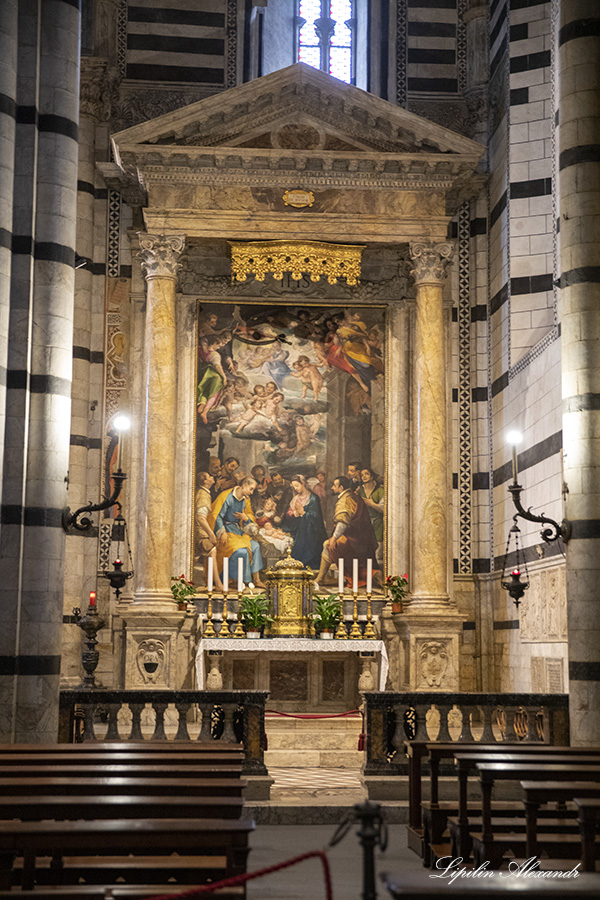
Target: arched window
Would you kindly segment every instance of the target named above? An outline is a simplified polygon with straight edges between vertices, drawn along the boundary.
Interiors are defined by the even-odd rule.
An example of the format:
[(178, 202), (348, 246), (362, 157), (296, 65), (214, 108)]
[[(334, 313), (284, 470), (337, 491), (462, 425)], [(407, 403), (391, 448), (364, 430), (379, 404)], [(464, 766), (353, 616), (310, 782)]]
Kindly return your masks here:
[(297, 35), (296, 60), (318, 68), (347, 83), (355, 83), (354, 42), (355, 24), (353, 0), (298, 0), (297, 4), (296, 31)]

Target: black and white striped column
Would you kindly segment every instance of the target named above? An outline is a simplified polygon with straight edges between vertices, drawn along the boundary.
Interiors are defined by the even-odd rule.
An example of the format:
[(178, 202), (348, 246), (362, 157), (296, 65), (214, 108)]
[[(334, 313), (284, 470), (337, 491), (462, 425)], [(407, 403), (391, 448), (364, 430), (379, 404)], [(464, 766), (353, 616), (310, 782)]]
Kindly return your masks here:
[(72, 356), (74, 260), (76, 213), (80, 14), (78, 0), (45, 0), (41, 3), (21, 3), (19, 10), (19, 52), (17, 102), (18, 147), (15, 164), (8, 371), (7, 376), (7, 408), (0, 536), (0, 605), (3, 610), (3, 628), (0, 633), (0, 740), (31, 742), (56, 741), (60, 671), (65, 540), (60, 517), (66, 502), (70, 424)]
[(15, 142), (17, 102), (18, 0), (7, 0), (0, 5), (0, 472), (4, 453), (4, 430), (6, 410), (6, 374), (7, 364), (11, 269), (12, 219), (14, 184)]
[(572, 525), (572, 536), (567, 549), (567, 596), (571, 741), (575, 745), (597, 744), (600, 740), (600, 510), (600, 262), (600, 9), (597, 0), (562, 0), (559, 36), (559, 127), (560, 230), (564, 478), (566, 486), (566, 514)]

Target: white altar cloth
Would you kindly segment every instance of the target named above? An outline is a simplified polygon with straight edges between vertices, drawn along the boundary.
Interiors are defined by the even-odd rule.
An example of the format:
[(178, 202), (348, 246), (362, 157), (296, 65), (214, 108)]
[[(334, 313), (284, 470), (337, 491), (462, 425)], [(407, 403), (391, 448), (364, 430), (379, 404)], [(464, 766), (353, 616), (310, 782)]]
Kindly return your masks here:
[(210, 650), (268, 652), (316, 652), (320, 653), (365, 651), (374, 652), (380, 655), (381, 661), (379, 668), (379, 691), (385, 690), (389, 664), (385, 643), (380, 640), (334, 640), (325, 640), (306, 638), (265, 638), (259, 639), (209, 638), (200, 640), (196, 660), (196, 668), (198, 689), (202, 690), (205, 686), (205, 676), (204, 653)]

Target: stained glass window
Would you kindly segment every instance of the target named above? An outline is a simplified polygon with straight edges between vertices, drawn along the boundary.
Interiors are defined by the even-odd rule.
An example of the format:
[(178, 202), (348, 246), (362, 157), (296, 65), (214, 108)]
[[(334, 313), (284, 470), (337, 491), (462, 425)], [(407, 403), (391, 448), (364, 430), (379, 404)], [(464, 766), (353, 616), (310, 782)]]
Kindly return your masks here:
[(354, 83), (353, 46), (355, 23), (353, 16), (353, 0), (297, 0), (297, 60), (320, 69), (345, 82)]

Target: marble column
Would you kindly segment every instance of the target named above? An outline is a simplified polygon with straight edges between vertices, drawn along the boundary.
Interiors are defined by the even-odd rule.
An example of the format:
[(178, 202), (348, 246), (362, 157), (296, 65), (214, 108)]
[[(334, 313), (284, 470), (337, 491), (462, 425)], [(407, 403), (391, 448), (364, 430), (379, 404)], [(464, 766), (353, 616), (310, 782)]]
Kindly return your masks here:
[(413, 418), (414, 450), (412, 464), (412, 583), (411, 610), (433, 608), (448, 604), (448, 515), (450, 504), (448, 481), (447, 411), (448, 407), (442, 288), (446, 268), (454, 249), (451, 243), (424, 244), (415, 243), (410, 246), (416, 289), (416, 308), (414, 360), (415, 406)]
[(597, 0), (561, 0), (559, 35), (559, 104), (560, 280), (562, 347), (563, 449), (565, 493), (565, 514), (573, 528), (566, 554), (569, 673), (570, 739), (575, 746), (600, 743), (600, 596), (597, 588), (600, 575), (600, 483), (598, 477), (600, 461), (600, 70), (600, 11)]
[(8, 349), (9, 307), (11, 272), (11, 252), (12, 240), (17, 96), (18, 34), (18, 0), (6, 0), (0, 6), (0, 135), (0, 230), (0, 471), (3, 461), (4, 429), (6, 410), (6, 376)]
[(144, 435), (142, 483), (139, 488), (141, 516), (136, 567), (138, 579), (135, 597), (137, 603), (145, 603), (158, 611), (171, 612), (175, 606), (170, 590), (173, 561), (174, 519), (176, 501), (175, 478), (176, 410), (176, 347), (175, 294), (179, 257), (184, 247), (185, 235), (156, 235), (139, 233), (140, 257), (147, 284), (147, 299), (144, 344), (144, 407), (145, 421), (138, 423)]
[(80, 12), (76, 5), (55, 0), (19, 5), (17, 104), (28, 111), (17, 124), (14, 197), (5, 448), (2, 488), (2, 531), (0, 535), (0, 605), (4, 611), (0, 642), (3, 666), (0, 678), (0, 740), (18, 742), (55, 742), (58, 724), (65, 542), (61, 519), (66, 502), (69, 453), (77, 171)]

